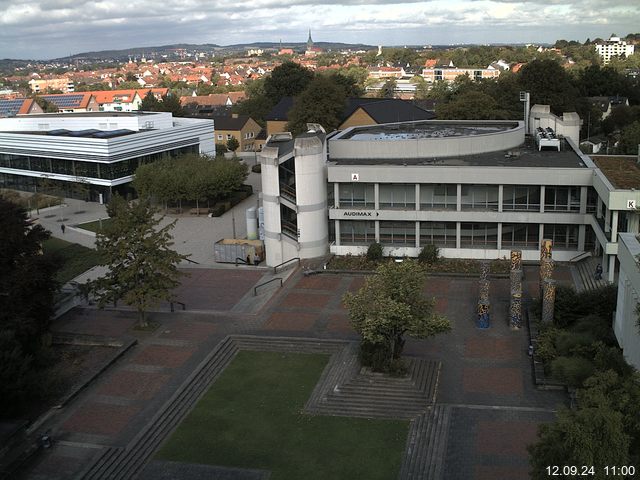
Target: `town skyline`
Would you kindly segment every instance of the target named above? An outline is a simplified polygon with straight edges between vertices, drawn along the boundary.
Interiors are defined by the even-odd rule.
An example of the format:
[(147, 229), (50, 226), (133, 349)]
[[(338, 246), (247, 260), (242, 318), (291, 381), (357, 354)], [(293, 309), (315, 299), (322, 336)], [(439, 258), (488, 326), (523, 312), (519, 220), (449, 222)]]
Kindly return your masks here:
[(259, 42), (301, 43), (305, 41), (310, 27), (315, 41), (391, 46), (416, 45), (495, 44), (552, 43), (559, 39), (584, 41), (588, 38), (606, 38), (613, 33), (623, 36), (636, 30), (640, 15), (640, 5), (627, 4), (624, 0), (579, 2), (575, 0), (537, 1), (484, 0), (444, 1), (351, 0), (323, 5), (321, 13), (306, 0), (285, 1), (269, 0), (229, 2), (225, 0), (205, 5), (167, 0), (161, 7), (141, 2), (124, 6), (101, 2), (71, 2), (67, 0), (45, 0), (32, 2), (0, 0), (0, 58), (46, 60), (92, 51), (138, 48), (180, 43), (229, 45)]

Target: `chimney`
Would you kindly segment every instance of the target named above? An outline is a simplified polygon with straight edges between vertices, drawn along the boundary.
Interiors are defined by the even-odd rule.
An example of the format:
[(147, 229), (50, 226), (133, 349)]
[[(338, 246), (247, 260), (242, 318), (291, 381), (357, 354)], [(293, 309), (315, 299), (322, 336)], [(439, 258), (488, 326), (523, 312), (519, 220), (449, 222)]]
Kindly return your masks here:
[(232, 113), (232, 118), (238, 118), (238, 113)]

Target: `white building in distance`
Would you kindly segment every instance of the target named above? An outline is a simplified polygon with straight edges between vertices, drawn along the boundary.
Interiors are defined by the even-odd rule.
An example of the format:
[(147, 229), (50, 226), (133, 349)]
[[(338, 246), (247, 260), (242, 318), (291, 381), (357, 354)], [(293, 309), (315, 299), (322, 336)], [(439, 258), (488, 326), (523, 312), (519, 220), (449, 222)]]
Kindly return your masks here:
[(619, 57), (623, 56), (627, 57), (634, 54), (634, 45), (630, 44), (616, 36), (611, 36), (608, 40), (595, 46), (597, 52), (602, 58), (605, 65), (609, 64), (612, 57)]

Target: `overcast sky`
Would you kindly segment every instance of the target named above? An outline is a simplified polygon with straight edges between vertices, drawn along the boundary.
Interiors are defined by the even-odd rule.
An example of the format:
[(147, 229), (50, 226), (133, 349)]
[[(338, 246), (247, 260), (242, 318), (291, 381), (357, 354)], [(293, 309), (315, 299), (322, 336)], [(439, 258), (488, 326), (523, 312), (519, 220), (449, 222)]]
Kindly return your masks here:
[(365, 0), (327, 0), (322, 3), (306, 0), (135, 0), (131, 1), (117, 0), (0, 0), (0, 58), (48, 59), (89, 51), (163, 45), (177, 43), (213, 43), (223, 45), (260, 41), (305, 42), (310, 27), (314, 41), (331, 41), (377, 45), (481, 43), (511, 42), (516, 43), (551, 43), (558, 39), (583, 41), (587, 38), (607, 37), (612, 33), (623, 35), (640, 31), (640, 0), (443, 0), (423, 1)]

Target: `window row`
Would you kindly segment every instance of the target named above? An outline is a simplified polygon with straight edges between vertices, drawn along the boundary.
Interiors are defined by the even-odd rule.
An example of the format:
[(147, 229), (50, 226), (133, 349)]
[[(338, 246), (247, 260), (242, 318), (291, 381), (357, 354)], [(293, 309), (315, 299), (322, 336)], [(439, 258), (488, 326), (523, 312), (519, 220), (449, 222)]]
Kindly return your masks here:
[[(457, 210), (457, 184), (420, 184), (419, 195), (419, 210)], [(476, 210), (499, 211), (499, 185), (461, 185), (460, 210)], [(541, 211), (541, 186), (526, 186), (505, 185), (503, 188), (502, 211)], [(416, 209), (416, 184), (379, 184), (379, 209)], [(338, 202), (340, 208), (356, 208), (371, 209), (375, 208), (375, 188), (373, 183), (340, 183)], [(580, 212), (580, 187), (568, 187), (546, 186), (544, 194), (544, 211)], [(589, 188), (587, 198), (587, 213), (596, 211), (597, 195), (594, 189)]]
[(0, 154), (0, 167), (41, 172), (76, 176), (80, 177), (106, 179), (112, 180), (132, 175), (140, 164), (150, 163), (163, 159), (191, 153), (198, 153), (199, 149), (197, 145), (195, 146), (184, 147), (154, 154), (137, 157), (117, 162), (107, 163), (90, 162), (43, 157)]
[[(483, 223), (461, 222), (460, 227), (460, 247), (468, 248), (498, 249), (498, 223)], [(501, 246), (505, 248), (537, 249), (539, 245), (539, 224), (518, 224), (502, 223)], [(419, 246), (431, 244), (441, 247), (455, 248), (457, 244), (457, 222), (419, 222)], [(416, 222), (406, 221), (379, 221), (379, 242), (387, 246), (416, 246)], [(376, 241), (375, 221), (340, 220), (340, 245), (367, 245)], [(544, 238), (552, 239), (556, 249), (578, 249), (578, 225), (544, 225)]]

